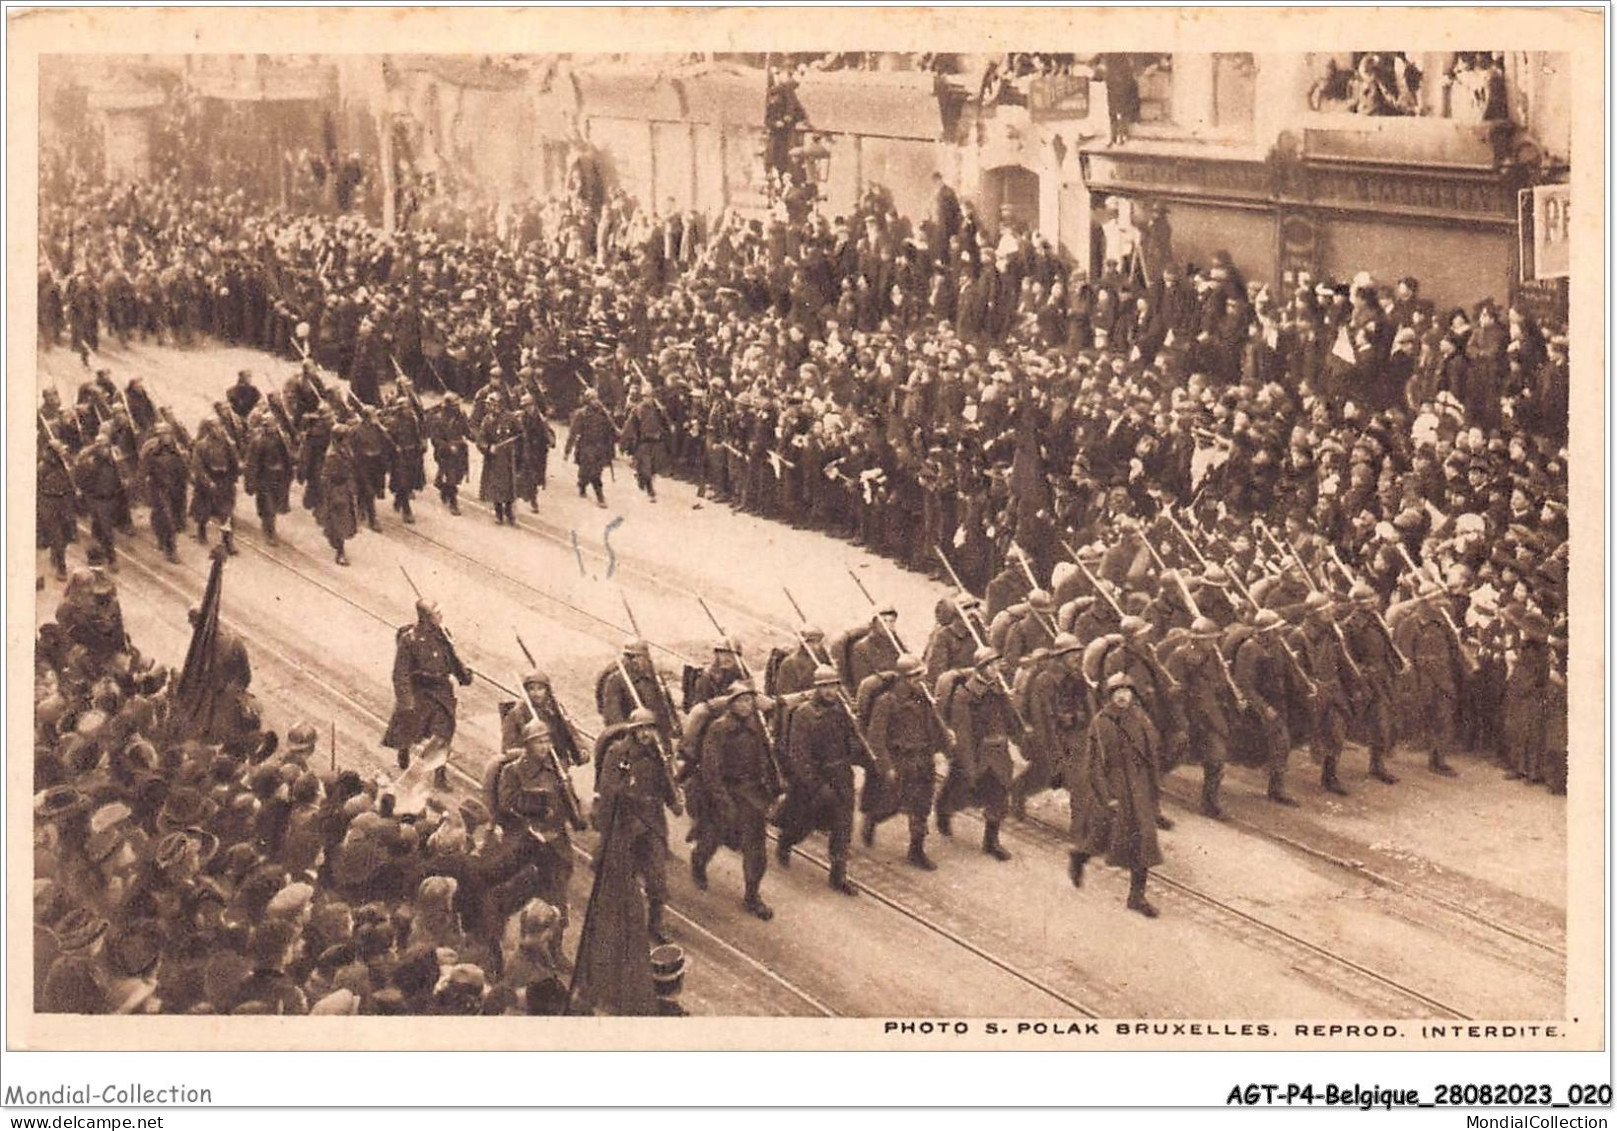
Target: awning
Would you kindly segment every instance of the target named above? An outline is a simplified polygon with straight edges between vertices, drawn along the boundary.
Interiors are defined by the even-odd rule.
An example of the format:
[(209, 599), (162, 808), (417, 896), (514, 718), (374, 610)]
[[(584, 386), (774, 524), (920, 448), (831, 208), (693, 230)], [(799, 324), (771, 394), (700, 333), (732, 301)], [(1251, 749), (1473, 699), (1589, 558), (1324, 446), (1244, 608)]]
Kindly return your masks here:
[(796, 93), (807, 115), (807, 127), (814, 131), (929, 140), (943, 137), (944, 121), (934, 75), (922, 72), (808, 72), (800, 78)]

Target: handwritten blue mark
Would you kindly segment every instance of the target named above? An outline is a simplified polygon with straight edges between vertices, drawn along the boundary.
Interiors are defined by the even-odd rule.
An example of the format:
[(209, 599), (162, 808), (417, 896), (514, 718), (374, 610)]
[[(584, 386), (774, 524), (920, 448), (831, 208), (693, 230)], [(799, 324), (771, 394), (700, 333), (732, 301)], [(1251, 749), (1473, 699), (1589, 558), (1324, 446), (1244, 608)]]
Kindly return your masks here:
[(587, 576), (578, 537), (576, 530), (571, 530), (570, 534), (578, 565), (581, 576)]
[(607, 576), (610, 580), (614, 573), (616, 565), (616, 555), (611, 544), (611, 533), (625, 522), (624, 517), (620, 515), (612, 519), (605, 527), (603, 533), (603, 542), (608, 558)]

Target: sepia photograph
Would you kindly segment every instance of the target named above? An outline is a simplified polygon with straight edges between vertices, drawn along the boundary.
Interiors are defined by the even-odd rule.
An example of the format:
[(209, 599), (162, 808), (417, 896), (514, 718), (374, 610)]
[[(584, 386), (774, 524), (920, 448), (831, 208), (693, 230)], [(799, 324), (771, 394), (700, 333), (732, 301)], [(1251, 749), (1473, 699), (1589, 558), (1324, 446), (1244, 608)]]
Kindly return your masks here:
[(1106, 10), (817, 12), (511, 12), (245, 10), (263, 35), (221, 28), (229, 14), (68, 10), (11, 17), (10, 84), (8, 1045), (25, 1049), (625, 1048), (1592, 1049), (1605, 1024), (1604, 498), (1602, 14), (1445, 11), (1441, 35), (1383, 12), (1155, 10), (1128, 26)]

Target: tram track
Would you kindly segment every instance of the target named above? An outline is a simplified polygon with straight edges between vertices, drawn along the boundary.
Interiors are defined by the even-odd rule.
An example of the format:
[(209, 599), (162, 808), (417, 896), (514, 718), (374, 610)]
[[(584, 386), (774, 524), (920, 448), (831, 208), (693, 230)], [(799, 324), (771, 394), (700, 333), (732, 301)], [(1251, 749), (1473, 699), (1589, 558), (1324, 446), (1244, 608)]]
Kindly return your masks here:
[[(1420, 883), (1413, 883), (1295, 836), (1232, 814), (1228, 821), (1232, 827), (1385, 889), (1437, 909), (1479, 930), (1495, 934), (1514, 945), (1565, 961), (1567, 949), (1543, 937), (1543, 933), (1480, 911)], [(758, 614), (722, 592), (704, 588), (702, 594), (710, 605), (768, 631), (778, 642), (797, 642), (790, 625)], [(619, 549), (611, 555), (616, 570), (628, 573), (663, 591), (689, 601), (695, 593), (649, 570)], [(564, 539), (531, 515), (516, 525), (553, 544), (572, 549), (571, 539)], [(1163, 796), (1185, 814), (1198, 811), (1197, 800), (1186, 798), (1170, 788), (1164, 788)], [(490, 566), (428, 536), (420, 536), (488, 571)], [(469, 508), (493, 515), (482, 503), (469, 503)], [(592, 548), (583, 551), (606, 561), (606, 554)], [(527, 586), (521, 579), (510, 580)]]
[[(318, 688), (320, 694), (345, 706), (352, 715), (363, 720), (376, 732), (385, 727), (387, 720), (373, 705), (362, 701), (355, 695), (334, 685), (326, 674), (318, 672), (230, 617), (221, 616), (227, 626), (252, 643), (255, 657), (268, 656), (276, 666), (297, 674), (305, 686)], [(706, 927), (675, 901), (669, 901), (668, 912), (682, 927), (696, 935), (704, 945), (742, 964), (755, 976), (768, 982), (800, 1003), (809, 1015), (835, 1017), (840, 1015), (813, 994)], [(151, 583), (182, 601), (190, 601), (194, 596), (132, 554), (126, 552), (119, 556), (123, 562), (130, 564)], [(459, 788), (451, 791), (453, 796), (473, 796), (481, 787), (480, 780), (453, 763), (448, 772)], [(571, 844), (576, 859), (588, 867), (591, 861), (590, 853), (580, 845)], [(387, 771), (379, 758), (365, 768), (375, 771)]]
[[(1039, 978), (1015, 962), (971, 940), (959, 931), (913, 908), (904, 900), (872, 886), (868, 881), (855, 879), (859, 889), (888, 910), (1018, 982), (1048, 1001), (1051, 1010), (1095, 1019), (1103, 1013), (1076, 996)], [(244, 537), (238, 531), (236, 543), (389, 629), (396, 627), (394, 620), (261, 544), (256, 537)], [(378, 734), (386, 723), (383, 704), (365, 705), (353, 691), (333, 691), (336, 695), (356, 705), (375, 722)], [(472, 668), (481, 674), (494, 666), (482, 648), (459, 641), (457, 647)], [(830, 860), (799, 845), (793, 854), (826, 874), (830, 869)], [(480, 788), (482, 766), (475, 775), (452, 761), (450, 771), (466, 788)], [(280, 660), (305, 673), (311, 679), (326, 681), (330, 678), (281, 653)], [(573, 614), (621, 632), (618, 625), (567, 603)], [(482, 693), (468, 692), (467, 699), (482, 700), (494, 695), (486, 676), (475, 684)], [(806, 991), (793, 986), (793, 992), (815, 1003), (824, 1016), (837, 1014)], [(582, 740), (593, 743), (597, 733), (574, 722)], [(595, 628), (591, 635), (615, 647), (617, 643)], [(493, 757), (498, 743), (483, 745), (484, 758)], [(670, 859), (683, 864), (686, 860), (670, 849)], [(671, 655), (684, 659), (679, 653), (663, 649)], [(587, 854), (575, 846), (575, 851), (587, 858)]]
[[(1308, 969), (1316, 977), (1327, 978), (1323, 967), (1337, 970), (1337, 990), (1349, 981), (1357, 984), (1349, 992), (1373, 1008), (1409, 1016), (1433, 1016), (1459, 1020), (1471, 1019), (1465, 1011), (1278, 925), (1269, 922), (1159, 868), (1152, 876), (1182, 898), (1181, 902), (1209, 910), (1225, 920), (1223, 927), (1268, 947), (1284, 951), (1298, 969)], [(489, 574), (497, 583), (532, 594), (573, 614), (620, 633), (627, 631), (623, 626), (496, 568), (414, 527), (401, 527), (405, 533), (431, 545), (443, 553)], [(1023, 838), (1064, 855), (1067, 847), (1063, 833), (1043, 820), (1030, 815), (1028, 822), (1006, 825), (1000, 834), (1013, 840)], [(829, 862), (799, 846), (794, 852), (828, 870)], [(683, 663), (695, 663), (677, 650), (663, 647), (662, 652)], [(751, 613), (728, 604), (724, 607), (756, 621)], [(860, 884), (879, 898), (885, 898), (865, 884)], [(976, 821), (974, 813), (960, 815)]]

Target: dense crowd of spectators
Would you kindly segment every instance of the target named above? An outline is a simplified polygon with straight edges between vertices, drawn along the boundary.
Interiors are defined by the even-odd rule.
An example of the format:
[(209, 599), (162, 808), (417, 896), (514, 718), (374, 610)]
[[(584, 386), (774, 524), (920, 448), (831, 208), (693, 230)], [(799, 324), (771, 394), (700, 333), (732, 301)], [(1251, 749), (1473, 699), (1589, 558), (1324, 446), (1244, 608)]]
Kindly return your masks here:
[(522, 897), (517, 883), (493, 888), (479, 881), (503, 834), (479, 800), (431, 802), (422, 813), (395, 812), (392, 783), (328, 764), (309, 723), (293, 725), (282, 742), (259, 718), (245, 649), (227, 632), (218, 641), (220, 664), (238, 673), (200, 727), (182, 724), (176, 678), (128, 641), (115, 588), (98, 559), (70, 579), (56, 618), (39, 631), (34, 696), (34, 981), (36, 1010), (55, 1013), (306, 1014), (521, 1014), (562, 1012), (566, 996), (560, 957), (562, 915), (552, 905)]
[(647, 207), (618, 191), (502, 208), (424, 207), (409, 229), (386, 234), (357, 216), (300, 215), (249, 207), (240, 195), (182, 195), (166, 184), (91, 188), (47, 201), (42, 214), (41, 334), (91, 348), (103, 325), (120, 335), (209, 333), (295, 357), (300, 323), (315, 358), (373, 402), (399, 369), (421, 385), (473, 396), (494, 377), (528, 386), (563, 414), (587, 382), (615, 412), (640, 394), (655, 395), (669, 419), (674, 468), (740, 508), (847, 536), (918, 569), (935, 568), (934, 545), (949, 549), (968, 585), (980, 590), (1015, 542), (1047, 577), (1066, 539), (1091, 540), (1123, 516), (1188, 506), (1211, 536), (1254, 517), (1317, 534), (1389, 599), (1417, 584), (1395, 549), (1439, 573), (1460, 602), (1469, 644), (1485, 651), (1506, 606), (1562, 623), (1566, 613), (1566, 449), (1569, 390), (1565, 332), (1491, 300), (1441, 309), (1422, 294), (1417, 274), (1396, 280), (1289, 275), (1274, 286), (1250, 282), (1224, 253), (1194, 267), (1164, 255), (1150, 277), (1112, 262), (1094, 279), (1033, 233), (992, 229), (940, 182), (929, 214), (906, 218), (875, 188), (845, 217), (747, 219)]

